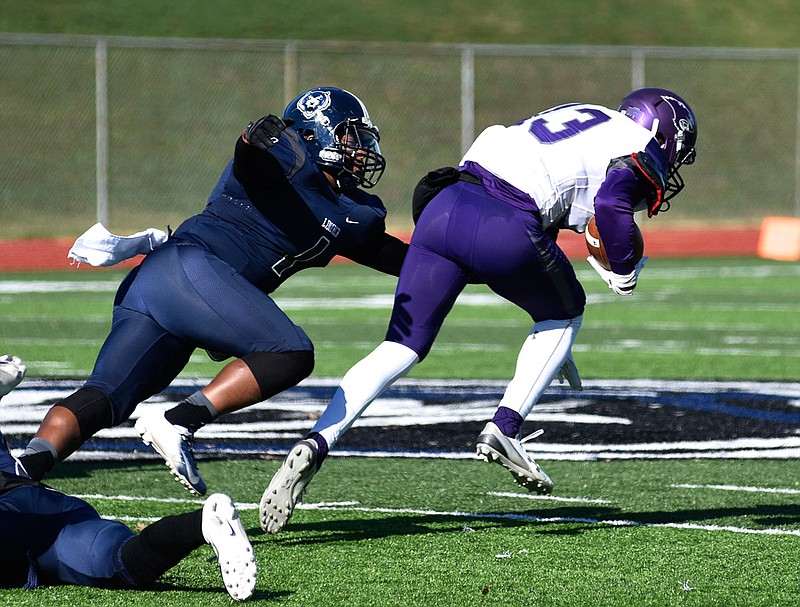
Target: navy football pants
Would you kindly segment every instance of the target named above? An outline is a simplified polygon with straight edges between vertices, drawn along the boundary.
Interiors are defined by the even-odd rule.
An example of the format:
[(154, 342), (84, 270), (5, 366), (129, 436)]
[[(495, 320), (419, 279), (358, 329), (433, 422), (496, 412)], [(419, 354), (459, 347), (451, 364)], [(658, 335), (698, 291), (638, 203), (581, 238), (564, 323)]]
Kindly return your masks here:
[(97, 389), (108, 397), (112, 406), (114, 426), (128, 419), (138, 403), (166, 388), (185, 366), (195, 348), (206, 348), (239, 357), (247, 353), (261, 351), (273, 352), (310, 351), (314, 347), (303, 330), (294, 324), (272, 299), (240, 275), (229, 265), (199, 246), (169, 241), (153, 252), (125, 278), (118, 291), (113, 312), (112, 329), (100, 351), (93, 372), (84, 386)]
[(121, 552), (125, 543), (136, 534), (121, 522), (102, 519), (93, 507), (81, 499), (38, 486), (28, 485), (10, 490), (0, 495), (0, 550), (17, 553), (22, 559), (26, 553), (33, 563), (40, 584), (64, 583), (100, 587), (125, 587), (135, 585), (122, 564)]

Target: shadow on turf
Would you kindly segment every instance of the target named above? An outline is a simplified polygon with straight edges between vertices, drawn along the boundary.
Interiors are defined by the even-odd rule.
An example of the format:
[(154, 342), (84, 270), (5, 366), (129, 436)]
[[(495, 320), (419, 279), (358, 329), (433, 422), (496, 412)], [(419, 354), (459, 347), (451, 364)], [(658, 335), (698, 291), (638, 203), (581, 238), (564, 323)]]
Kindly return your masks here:
[[(75, 462), (68, 459), (63, 462), (57, 464), (46, 476), (43, 482), (47, 483), (61, 479), (72, 479), (89, 478), (96, 475), (98, 471), (106, 471), (148, 472), (153, 469), (162, 474), (164, 469), (153, 465), (160, 462), (149, 461), (147, 462), (127, 461), (111, 462), (106, 461), (100, 462)], [(167, 475), (166, 478), (171, 480), (171, 477)]]
[[(580, 506), (555, 508), (512, 513), (504, 512), (480, 513), (475, 516), (454, 517), (450, 515), (394, 516), (378, 520), (339, 520), (320, 523), (290, 523), (287, 531), (324, 534), (316, 537), (286, 538), (287, 542), (307, 543), (387, 537), (394, 535), (411, 535), (430, 532), (426, 525), (457, 522), (452, 531), (461, 531), (464, 525), (496, 526), (511, 527), (539, 525), (578, 525), (582, 522), (589, 525), (564, 529), (540, 529), (540, 533), (576, 534), (605, 521), (622, 519), (641, 524), (700, 523), (706, 521), (722, 521), (726, 519), (746, 518), (756, 525), (766, 527), (800, 525), (800, 504), (779, 505), (762, 504), (749, 506), (641, 512), (626, 512), (613, 508)], [(174, 481), (160, 466), (142, 465), (134, 462), (74, 462), (67, 465), (59, 465), (44, 479), (45, 483), (58, 488), (58, 479), (90, 478), (100, 469), (137, 473), (150, 482), (173, 486)], [(263, 537), (259, 528), (248, 530), (251, 538)], [(548, 520), (514, 520), (513, 515)]]
[[(370, 520), (358, 519), (349, 519), (329, 520), (317, 523), (290, 523), (284, 531), (275, 536), (265, 535), (257, 528), (249, 529), (248, 534), (255, 545), (273, 541), (288, 545), (323, 544), (337, 542), (371, 540), (397, 536), (409, 536), (431, 534), (433, 525), (437, 526), (436, 532), (466, 533), (491, 528), (505, 528), (524, 527), (543, 524), (537, 521), (490, 518), (495, 515), (455, 517), (448, 515), (403, 515)], [(505, 512), (497, 514), (502, 517)]]
[(720, 519), (746, 517), (755, 523), (767, 527), (800, 524), (800, 504), (792, 504), (788, 505), (758, 505), (746, 507), (737, 507), (687, 510), (662, 512), (626, 513), (626, 519), (648, 524), (685, 523)]
[[(166, 592), (183, 592), (227, 595), (226, 590), (218, 585), (216, 586), (211, 585), (203, 587), (178, 584), (174, 584), (167, 581), (158, 581), (142, 591), (150, 591), (159, 593)], [(295, 593), (290, 591), (278, 591), (262, 590), (256, 589), (247, 601), (266, 600), (273, 601), (290, 597)]]
[[(612, 508), (561, 508), (513, 513), (498, 512), (455, 517), (451, 515), (410, 515), (390, 516), (379, 519), (341, 519), (310, 523), (290, 522), (285, 531), (277, 536), (266, 536), (256, 528), (247, 531), (254, 543), (277, 541), (287, 545), (324, 543), (377, 539), (394, 536), (429, 534), (432, 526), (437, 525), (437, 532), (447, 531), (458, 533), (488, 528), (543, 527), (535, 532), (545, 534), (575, 535), (595, 529), (606, 521), (624, 520), (643, 525), (698, 523), (710, 521), (720, 524), (727, 519), (748, 519), (758, 526), (769, 527), (800, 524), (800, 504), (794, 505), (760, 505), (741, 507), (644, 512), (625, 512)], [(529, 516), (531, 520), (521, 520), (505, 516)], [(553, 529), (553, 525), (566, 527)]]

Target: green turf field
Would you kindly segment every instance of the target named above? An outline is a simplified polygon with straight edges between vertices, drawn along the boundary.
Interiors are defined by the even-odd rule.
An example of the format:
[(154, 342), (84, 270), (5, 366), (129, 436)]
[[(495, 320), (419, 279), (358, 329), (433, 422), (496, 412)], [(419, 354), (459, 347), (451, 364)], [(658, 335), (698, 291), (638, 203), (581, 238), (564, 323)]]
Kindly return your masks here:
[[(475, 460), (331, 458), (307, 492), (306, 501), (282, 534), (267, 537), (259, 532), (255, 507), (279, 460), (202, 461), (203, 473), (213, 490), (229, 493), (239, 503), (258, 558), (260, 577), (251, 605), (432, 606), (785, 606), (798, 605), (800, 545), (800, 463), (790, 460), (540, 461), (557, 483), (554, 498), (534, 499), (517, 488), (505, 470)], [(314, 18), (301, 18), (296, 3), (243, 1), (232, 11), (228, 4), (206, 0), (184, 5), (154, 0), (138, 2), (70, 0), (36, 3), (13, 0), (0, 3), (0, 30), (10, 32), (230, 38), (532, 44), (569, 44), (796, 48), (798, 4), (779, 0), (661, 4), (501, 2), (488, 11), (479, 2), (321, 3)], [(573, 352), (585, 379), (799, 380), (800, 365), (800, 266), (756, 259), (650, 260), (633, 299), (614, 297), (583, 262), (575, 262), (590, 302)], [(31, 378), (83, 378), (88, 374), (110, 323), (111, 302), (122, 273), (81, 268), (58, 274), (0, 275), (0, 349), (24, 357)], [(354, 266), (337, 266), (321, 271), (307, 271), (287, 283), (275, 296), (316, 343), (316, 377), (339, 377), (383, 338), (394, 280)], [(450, 316), (430, 356), (410, 377), (456, 379), (508, 378), (530, 322), (520, 311), (491, 297), (483, 287), (471, 286)], [(103, 514), (135, 526), (198, 506), (159, 464), (64, 464), (47, 481), (59, 489), (84, 496)], [(153, 593), (63, 587), (0, 591), (0, 605), (72, 607), (76, 605), (167, 607), (230, 605), (208, 546), (163, 577)], [(209, 378), (220, 368), (198, 351), (186, 371), (186, 377)], [(726, 157), (741, 150), (712, 135), (704, 147)], [(734, 179), (758, 184), (760, 156)], [(770, 142), (747, 133), (748, 149), (775, 149)], [(742, 74), (722, 71), (712, 77), (745, 84)], [(787, 86), (797, 77), (796, 63), (786, 62)], [(37, 153), (53, 153), (52, 142)], [(716, 100), (719, 112), (731, 103)], [(750, 85), (764, 75), (754, 71)]]
[[(201, 469), (212, 487), (235, 497), (254, 545), (261, 575), (251, 605), (435, 606), (667, 606), (719, 606), (796, 605), (800, 586), (796, 568), (800, 552), (799, 462), (789, 461), (543, 462), (557, 483), (556, 498), (536, 499), (518, 489), (504, 469), (476, 461), (400, 459), (331, 458), (309, 488), (304, 505), (281, 534), (271, 536), (260, 533), (255, 507), (266, 482), (277, 468), (278, 461), (204, 462)], [(160, 465), (62, 465), (49, 481), (56, 486), (87, 498), (103, 515), (126, 519), (131, 525), (197, 506)], [(204, 547), (163, 577), (155, 591), (133, 592), (64, 587), (0, 591), (3, 605), (65, 606), (98, 604), (152, 607), (232, 604), (221, 585), (210, 547)]]
[[(706, 606), (795, 605), (800, 586), (795, 567), (800, 553), (800, 462), (788, 461), (708, 460), (541, 462), (558, 484), (553, 498), (536, 499), (518, 489), (505, 469), (470, 460), (332, 458), (314, 481), (286, 531), (274, 537), (260, 534), (255, 507), (279, 460), (203, 461), (202, 471), (213, 490), (230, 493), (239, 504), (257, 553), (261, 576), (252, 603), (268, 605), (429, 606), (511, 605)], [(651, 260), (632, 299), (615, 298), (581, 262), (576, 263), (590, 301), (574, 354), (584, 378), (739, 379), (798, 381), (800, 268), (796, 265), (753, 259)], [(29, 361), (32, 377), (81, 377), (88, 371), (109, 324), (111, 299), (121, 273), (82, 269), (66, 273), (0, 277), (0, 344)], [(318, 344), (317, 376), (337, 377), (383, 337), (393, 280), (351, 265), (336, 265), (323, 271), (308, 271), (291, 280), (275, 295)], [(507, 378), (529, 322), (509, 305), (494, 300), (483, 287), (470, 287), (452, 314), (429, 360), (415, 370), (414, 377)], [(197, 506), (159, 464), (64, 464), (47, 480), (57, 488), (83, 496), (103, 514), (135, 525)], [(0, 591), (2, 604), (69, 606), (83, 604), (141, 606), (230, 605), (208, 547), (204, 547), (162, 578), (155, 591), (133, 592), (64, 587)], [(197, 354), (186, 374), (206, 378), (219, 367)]]
[[(582, 328), (573, 353), (584, 378), (610, 379), (774, 380), (797, 381), (800, 368), (800, 265), (745, 258), (741, 259), (650, 259), (633, 298), (620, 298), (608, 290), (585, 261), (574, 262), (589, 299)], [(0, 275), (0, 347), (26, 359), (30, 377), (86, 377), (109, 328), (114, 292), (123, 274), (82, 268), (58, 274)], [(314, 341), (317, 354), (315, 377), (339, 377), (383, 339), (389, 315), (395, 279), (352, 264), (336, 264), (324, 270), (308, 270), (292, 278), (275, 293), (275, 298)], [(413, 378), (510, 379), (520, 344), (531, 328), (530, 318), (516, 308), (492, 295), (484, 286), (469, 286), (449, 317), (429, 357), (410, 374)], [(186, 370), (185, 377), (212, 377), (220, 367), (198, 350)]]

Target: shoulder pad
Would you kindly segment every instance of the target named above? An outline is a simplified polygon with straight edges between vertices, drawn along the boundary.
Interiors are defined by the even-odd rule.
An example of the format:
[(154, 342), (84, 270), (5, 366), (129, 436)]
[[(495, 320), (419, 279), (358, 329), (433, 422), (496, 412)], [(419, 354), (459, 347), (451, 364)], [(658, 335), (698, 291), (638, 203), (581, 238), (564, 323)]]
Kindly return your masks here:
[(630, 155), (612, 159), (608, 167), (608, 171), (619, 168), (629, 168), (646, 179), (651, 186), (650, 191), (647, 196), (648, 218), (657, 214), (663, 202), (663, 195), (667, 177), (665, 172), (651, 155), (644, 150)]
[(628, 168), (632, 170), (636, 170), (637, 166), (632, 157), (630, 156), (625, 156), (613, 158), (609, 164), (607, 171), (608, 172), (615, 169)]
[(629, 168), (635, 171), (642, 173), (648, 180), (662, 189), (667, 179), (667, 175), (660, 167), (653, 157), (645, 151), (641, 151), (633, 154), (612, 159), (608, 167), (608, 171), (619, 168)]
[(632, 157), (641, 171), (662, 189), (667, 181), (667, 174), (656, 160), (646, 150), (632, 154)]

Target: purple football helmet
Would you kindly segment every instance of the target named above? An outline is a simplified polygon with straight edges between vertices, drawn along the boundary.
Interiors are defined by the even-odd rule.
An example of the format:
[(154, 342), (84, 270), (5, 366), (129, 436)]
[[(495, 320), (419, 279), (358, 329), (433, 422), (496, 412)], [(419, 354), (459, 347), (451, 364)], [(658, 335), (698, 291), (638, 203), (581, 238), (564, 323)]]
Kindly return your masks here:
[(664, 152), (668, 163), (668, 172), (665, 187), (664, 202), (677, 195), (686, 185), (677, 170), (682, 166), (694, 163), (696, 156), (697, 124), (695, 116), (689, 105), (678, 95), (668, 90), (659, 88), (641, 88), (630, 93), (623, 100), (618, 110), (642, 126), (650, 130)]
[(378, 129), (372, 122), (366, 108), (359, 98), (345, 90), (333, 87), (319, 87), (302, 93), (288, 104), (282, 118), (295, 121), (291, 128), (297, 131), (315, 156), (315, 161), (335, 178), (339, 186), (344, 190), (359, 186), (366, 188), (372, 188), (382, 176), (386, 163), (379, 146), (380, 134)]

